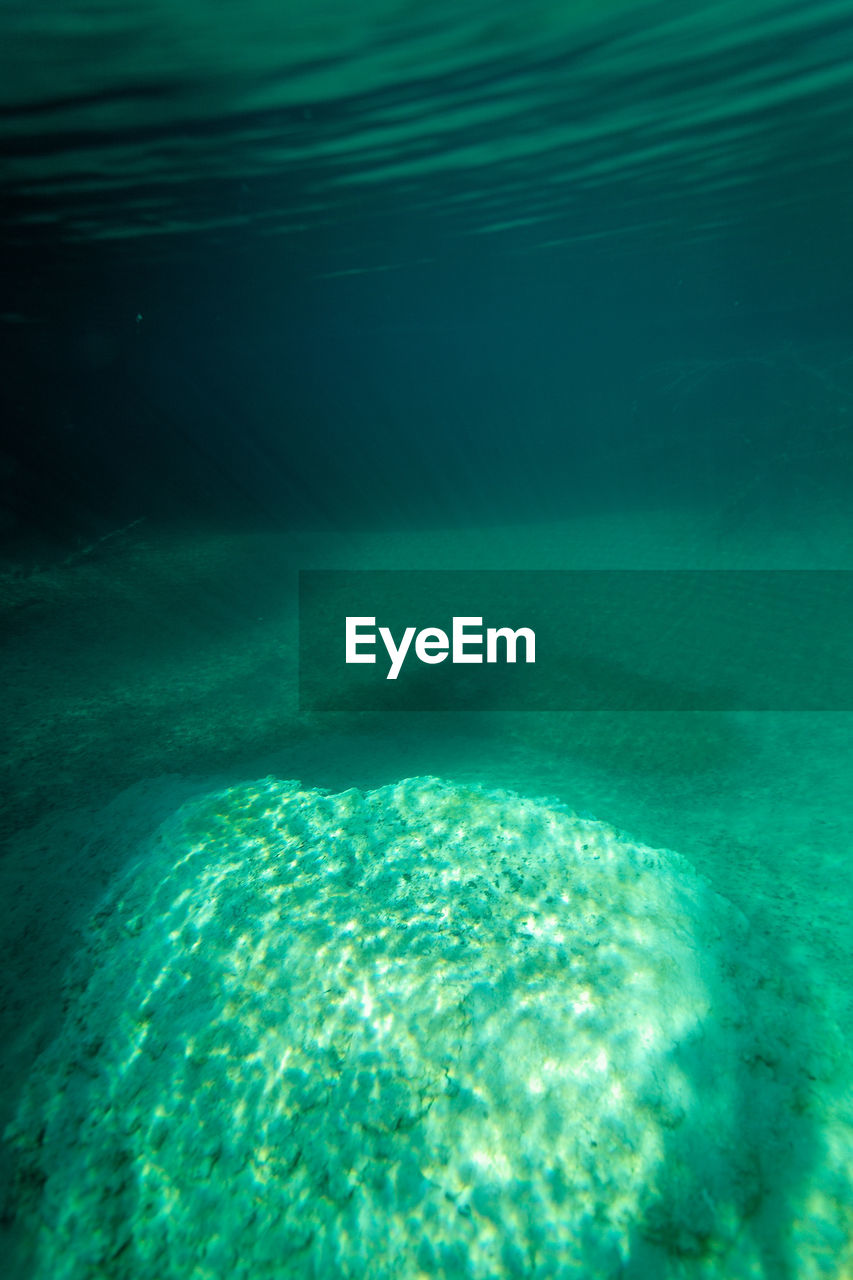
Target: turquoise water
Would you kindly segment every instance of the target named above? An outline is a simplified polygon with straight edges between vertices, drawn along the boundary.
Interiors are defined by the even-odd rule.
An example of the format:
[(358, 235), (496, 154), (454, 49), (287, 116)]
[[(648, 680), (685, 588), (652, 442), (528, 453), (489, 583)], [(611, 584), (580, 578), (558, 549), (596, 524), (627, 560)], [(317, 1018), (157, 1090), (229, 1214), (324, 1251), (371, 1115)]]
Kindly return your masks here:
[[(853, 4), (479, 3), (148, 3), (43, 5), (0, 15), (3, 235), (0, 247), (0, 611), (2, 615), (2, 1000), (0, 1241), (13, 1277), (195, 1277), (656, 1277), (788, 1280), (853, 1276), (851, 706), (819, 711), (791, 690), (763, 710), (720, 676), (722, 626), (675, 654), (684, 619), (665, 575), (686, 569), (740, 586), (731, 614), (765, 630), (785, 570), (815, 574), (814, 609), (779, 611), (774, 661), (845, 663), (849, 625), (821, 592), (853, 567), (850, 211), (853, 198)], [(508, 571), (659, 571), (660, 590), (633, 622), (589, 606), (577, 622), (586, 668), (608, 687), (684, 688), (713, 666), (716, 708), (517, 709), (428, 710), (404, 667), (399, 708), (318, 710), (299, 698), (300, 570), (490, 570), (498, 624), (519, 600)], [(440, 626), (442, 601), (431, 597), (415, 628)], [(561, 670), (561, 696), (582, 669)]]

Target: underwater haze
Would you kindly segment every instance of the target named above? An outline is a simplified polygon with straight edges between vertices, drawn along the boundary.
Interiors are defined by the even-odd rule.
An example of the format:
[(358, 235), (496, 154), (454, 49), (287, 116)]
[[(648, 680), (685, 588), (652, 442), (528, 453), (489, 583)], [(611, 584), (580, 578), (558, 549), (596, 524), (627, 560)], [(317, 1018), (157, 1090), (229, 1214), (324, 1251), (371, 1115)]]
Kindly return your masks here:
[[(853, 699), (847, 690), (853, 609), (853, 0), (504, 0), (249, 0), (237, 6), (202, 0), (42, 0), (0, 7), (0, 887), (0, 1038), (0, 1244), (11, 1280), (427, 1280), (853, 1280)], [(536, 697), (524, 666), (457, 662), (452, 617), (489, 612), (488, 626), (536, 629)], [(396, 667), (344, 669), (344, 593), (350, 610), (412, 640)]]
[(746, 511), (843, 503), (850, 379), (846, 356), (853, 25), (847, 4), (645, 4), (403, 5), (260, 4), (234, 9), (204, 5), (40, 5), (4, 15), (4, 358), (6, 526), (23, 541), (32, 527), (47, 540), (87, 537), (142, 515), (349, 526), (525, 519), (592, 508), (703, 501), (735, 520)]

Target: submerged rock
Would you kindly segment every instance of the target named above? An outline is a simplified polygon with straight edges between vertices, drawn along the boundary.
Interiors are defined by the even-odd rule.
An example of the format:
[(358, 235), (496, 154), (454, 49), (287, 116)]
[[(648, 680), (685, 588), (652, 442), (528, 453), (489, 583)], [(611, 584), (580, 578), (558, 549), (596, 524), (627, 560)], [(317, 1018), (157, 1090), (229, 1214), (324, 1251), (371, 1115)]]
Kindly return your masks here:
[(764, 1160), (791, 1140), (781, 1117), (793, 1088), (787, 1078), (766, 1082), (760, 1131), (750, 1120), (749, 1094), (771, 1057), (769, 1017), (756, 1018), (749, 1005), (759, 980), (750, 964), (747, 922), (677, 855), (638, 845), (553, 803), (419, 777), (372, 792), (330, 795), (269, 779), (224, 791), (185, 806), (162, 827), (140, 863), (111, 893), (93, 922), (90, 944), (70, 985), (65, 1031), (39, 1062), (12, 1133), (21, 1161), (18, 1209), (37, 1239), (34, 1275), (51, 1279), (223, 1277), (400, 1280), (425, 1276), (583, 1278), (679, 1274), (759, 1275), (768, 1250), (750, 1226), (766, 1208)]

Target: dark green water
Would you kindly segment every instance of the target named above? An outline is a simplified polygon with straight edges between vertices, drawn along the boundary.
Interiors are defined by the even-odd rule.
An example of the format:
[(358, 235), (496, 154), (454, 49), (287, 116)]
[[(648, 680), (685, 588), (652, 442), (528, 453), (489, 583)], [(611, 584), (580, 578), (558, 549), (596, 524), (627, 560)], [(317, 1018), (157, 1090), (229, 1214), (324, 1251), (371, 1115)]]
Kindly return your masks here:
[[(805, 590), (801, 620), (775, 605), (770, 570), (845, 579), (853, 564), (853, 2), (588, 0), (487, 5), (476, 0), (68, 3), (0, 9), (0, 672), (3, 990), (0, 1128), (13, 1121), (0, 1163), (4, 1239), (19, 1276), (156, 1280), (253, 1276), (677, 1277), (806, 1280), (853, 1276), (851, 961), (853, 775), (849, 710), (818, 700), (731, 695), (718, 636), (773, 636), (772, 689), (813, 641), (841, 670), (820, 688), (845, 688), (849, 611)], [(572, 1062), (551, 1090), (541, 1071), (492, 1092), (489, 1138), (448, 1102), (450, 1161), (472, 1193), (442, 1183), (436, 1151), (370, 1130), (370, 1209), (337, 1211), (319, 1149), (303, 1186), (276, 1108), (305, 1119), (316, 1105), (329, 1151), (364, 1138), (343, 1054), (309, 1097), (265, 1055), (254, 1002), (269, 977), (270, 904), (257, 907), (255, 858), (283, 859), (274, 818), (257, 838), (226, 798), (267, 775), (304, 784), (307, 837), (331, 848), (363, 802), (373, 814), (363, 868), (398, 857), (379, 837), (400, 817), (388, 798), (320, 803), (313, 788), (374, 790), (426, 775), (460, 788), (460, 823), (434, 853), (446, 887), (494, 855), (470, 785), (560, 802), (656, 849), (677, 850), (735, 907), (712, 906), (666, 856), (653, 943), (638, 924), (619, 859), (601, 917), (665, 975), (643, 995), (651, 1029), (590, 1120), (564, 1081), (593, 1067)], [(631, 570), (656, 570), (658, 591), (633, 630), (614, 608), (598, 652), (596, 607), (577, 620), (589, 683), (617, 689), (616, 701), (483, 705), (457, 712), (412, 686), (389, 711), (298, 705), (298, 570), (309, 570), (614, 570), (632, 600)], [(205, 975), (217, 1100), (185, 1073), (199, 1014), (178, 1003), (159, 1069), (132, 1055), (142, 1042), (126, 976), (138, 966), (155, 991), (160, 954), (165, 972)], [(357, 969), (395, 1026), (383, 1061), (360, 1063), (381, 1094), (406, 1054), (404, 993), (417, 978), (421, 1021), (442, 968), (418, 960), (398, 987)], [(667, 571), (720, 573), (714, 590), (741, 593), (690, 658), (679, 645), (685, 618)], [(160, 1091), (193, 1111), (215, 1151), (254, 1171), (231, 1218), (223, 1165), (214, 1175), (161, 1115), (138, 1117)], [(633, 962), (614, 943), (601, 971), (595, 1062), (618, 1061)], [(480, 1054), (499, 1053), (502, 1035), (478, 976), (456, 992), (474, 1091)], [(214, 792), (191, 856), (211, 845), (203, 877), (186, 885), (181, 840), (147, 841), (188, 797)], [(168, 897), (126, 931), (118, 878), (139, 857)], [(207, 885), (228, 919), (201, 955), (166, 923), (185, 900), (202, 916)], [(371, 918), (377, 901), (354, 881), (329, 912), (343, 930)], [(532, 1171), (499, 1136), (541, 1124), (545, 1153)], [(537, 982), (512, 970), (497, 1001), (512, 1025)], [(419, 1178), (462, 1216), (433, 1227)], [(102, 1144), (84, 1118), (136, 1115)], [(672, 701), (713, 667), (712, 698)], [(322, 1216), (328, 1248), (290, 1228)], [(520, 915), (507, 878), (494, 919)], [(507, 573), (495, 609), (522, 599)], [(550, 999), (588, 1007), (557, 979)], [(342, 1139), (331, 1098), (341, 1095), (350, 1129)], [(599, 1122), (613, 1155), (590, 1154)], [(89, 1190), (78, 1202), (66, 1149)], [(482, 929), (466, 898), (459, 929)], [(259, 1197), (262, 1241), (244, 1197)], [(541, 1032), (520, 1033), (519, 1063)], [(305, 937), (320, 927), (303, 897)], [(524, 911), (547, 910), (527, 884)], [(291, 1017), (283, 987), (268, 1004)], [(725, 1054), (716, 1088), (711, 1046)], [(541, 1244), (550, 1226), (563, 1254)]]
[(676, 502), (708, 502), (733, 527), (751, 513), (788, 525), (845, 502), (850, 463), (849, 244), (853, 22), (848, 4), (784, 5), (770, 4), (524, 4), (501, 10), (480, 4), (271, 5), (95, 5), (83, 12), (45, 5), (3, 18), (4, 296), (3, 380), (8, 532), (24, 543), (31, 531), (61, 541), (103, 533), (135, 517), (371, 527), (513, 519)]

